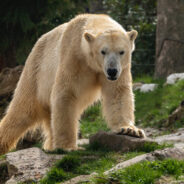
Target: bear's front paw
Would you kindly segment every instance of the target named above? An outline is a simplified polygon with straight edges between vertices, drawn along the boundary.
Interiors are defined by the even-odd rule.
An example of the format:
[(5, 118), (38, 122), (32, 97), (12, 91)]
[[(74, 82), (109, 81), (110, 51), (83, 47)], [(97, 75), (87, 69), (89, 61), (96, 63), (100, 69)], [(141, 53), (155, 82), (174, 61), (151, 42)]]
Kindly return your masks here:
[(127, 127), (122, 127), (120, 132), (116, 133), (119, 135), (127, 135), (140, 138), (145, 138), (146, 136), (144, 132), (145, 131), (134, 126), (125, 126)]

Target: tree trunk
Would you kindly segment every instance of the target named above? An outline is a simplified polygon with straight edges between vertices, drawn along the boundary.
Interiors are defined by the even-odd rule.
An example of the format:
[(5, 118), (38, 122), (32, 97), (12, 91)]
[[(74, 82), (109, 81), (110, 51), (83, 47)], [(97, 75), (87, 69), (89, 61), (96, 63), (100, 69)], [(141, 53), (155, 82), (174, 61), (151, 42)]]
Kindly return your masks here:
[(169, 74), (173, 73), (177, 73), (184, 72), (184, 0), (158, 0), (157, 3), (157, 16), (158, 20), (157, 27), (156, 50), (156, 58), (155, 77), (160, 78), (158, 77), (164, 78), (168, 76)]

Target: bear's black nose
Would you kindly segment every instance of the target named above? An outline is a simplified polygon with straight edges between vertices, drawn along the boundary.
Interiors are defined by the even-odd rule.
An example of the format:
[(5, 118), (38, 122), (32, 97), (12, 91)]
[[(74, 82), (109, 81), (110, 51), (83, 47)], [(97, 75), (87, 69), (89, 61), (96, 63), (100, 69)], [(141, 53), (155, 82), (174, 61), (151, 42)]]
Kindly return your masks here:
[(112, 68), (114, 69), (109, 69), (107, 70), (107, 74), (112, 78), (114, 78), (116, 75), (118, 71), (116, 70), (118, 69)]

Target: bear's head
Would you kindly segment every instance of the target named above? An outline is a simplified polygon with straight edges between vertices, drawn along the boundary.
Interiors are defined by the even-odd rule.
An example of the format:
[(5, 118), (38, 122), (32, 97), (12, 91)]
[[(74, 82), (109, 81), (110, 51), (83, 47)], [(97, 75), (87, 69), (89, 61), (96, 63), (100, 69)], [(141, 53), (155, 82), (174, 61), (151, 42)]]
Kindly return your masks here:
[(93, 65), (93, 69), (95, 66), (97, 70), (98, 67), (98, 71), (103, 72), (107, 78), (107, 79), (112, 80), (117, 80), (120, 76), (124, 68), (126, 68), (131, 61), (131, 55), (134, 49), (134, 42), (137, 36), (137, 31), (133, 30), (129, 32), (118, 30), (108, 30), (104, 32), (96, 35), (92, 33), (88, 32), (85, 32), (84, 35), (85, 40), (87, 41), (90, 60), (91, 64), (89, 65)]

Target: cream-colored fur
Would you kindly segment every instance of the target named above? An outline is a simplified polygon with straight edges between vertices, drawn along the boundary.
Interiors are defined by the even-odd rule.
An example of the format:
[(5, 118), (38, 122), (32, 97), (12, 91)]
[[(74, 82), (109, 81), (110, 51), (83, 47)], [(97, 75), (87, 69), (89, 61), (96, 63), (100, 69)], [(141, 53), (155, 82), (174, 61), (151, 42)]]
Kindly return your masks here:
[[(134, 48), (134, 43), (137, 33), (136, 31), (127, 32), (116, 22), (106, 15), (100, 15), (84, 14), (76, 17), (69, 22), (59, 26), (41, 37), (34, 46), (27, 60), (13, 97), (5, 116), (0, 123), (0, 154), (5, 153), (15, 146), (19, 138), (30, 128), (41, 122), (44, 126), (44, 130), (46, 138), (44, 145), (44, 149), (49, 150), (60, 148), (67, 150), (74, 150), (78, 149), (76, 142), (78, 131), (78, 121), (83, 111), (102, 96), (104, 114), (110, 128), (117, 133), (127, 134), (142, 137), (144, 136), (144, 132), (134, 126), (134, 97), (132, 91), (132, 80), (130, 71), (131, 65), (131, 54)], [(116, 63), (117, 61), (118, 79), (114, 81), (108, 80), (105, 71), (112, 57)], [(103, 56), (100, 49), (105, 48), (112, 54), (107, 57)], [(123, 56), (119, 56), (119, 52), (122, 48), (125, 52)]]

